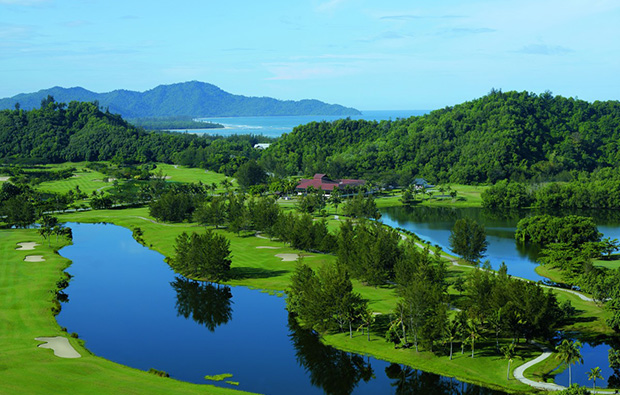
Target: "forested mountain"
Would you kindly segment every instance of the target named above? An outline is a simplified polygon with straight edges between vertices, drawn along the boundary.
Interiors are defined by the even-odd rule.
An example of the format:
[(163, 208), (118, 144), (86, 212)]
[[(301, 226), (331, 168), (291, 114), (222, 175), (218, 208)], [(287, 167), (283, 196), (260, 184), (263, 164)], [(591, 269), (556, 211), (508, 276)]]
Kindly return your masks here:
[(149, 132), (128, 123), (118, 115), (101, 111), (96, 104), (88, 102), (72, 102), (67, 105), (55, 102), (50, 96), (42, 104), (41, 108), (26, 111), (22, 110), (0, 110), (0, 163), (54, 163), (68, 161), (88, 161), (111, 160), (118, 163), (172, 162), (185, 151), (200, 150), (202, 156), (194, 159), (194, 165), (232, 175), (239, 166), (251, 158), (258, 159), (259, 153), (253, 147), (255, 143), (269, 141), (267, 138), (250, 136), (232, 136), (227, 138), (176, 133)]
[(126, 118), (165, 117), (180, 117), (265, 116), (304, 115), (354, 115), (361, 114), (358, 110), (337, 105), (327, 104), (317, 100), (283, 101), (266, 97), (249, 97), (230, 94), (211, 84), (195, 81), (167, 85), (162, 85), (144, 92), (117, 90), (106, 93), (95, 93), (79, 87), (67, 88), (56, 87), (29, 94), (20, 94), (10, 98), (0, 99), (0, 109), (14, 109), (17, 102), (22, 109), (31, 109), (38, 108), (42, 100), (51, 95), (58, 101), (68, 103), (72, 101), (96, 101), (103, 107)]
[(270, 171), (280, 174), (302, 174), (327, 173), (333, 177), (359, 177), (407, 184), (415, 177), (421, 176), (433, 183), (451, 182), (464, 184), (494, 182), (504, 179), (521, 181), (561, 179), (574, 179), (577, 171), (590, 172), (598, 168), (612, 167), (620, 165), (620, 101), (590, 102), (553, 95), (548, 92), (539, 95), (526, 92), (504, 92), (492, 90), (489, 94), (476, 100), (434, 111), (426, 115), (393, 121), (381, 121), (341, 120), (333, 122), (316, 122), (297, 127), (263, 153), (262, 164)]

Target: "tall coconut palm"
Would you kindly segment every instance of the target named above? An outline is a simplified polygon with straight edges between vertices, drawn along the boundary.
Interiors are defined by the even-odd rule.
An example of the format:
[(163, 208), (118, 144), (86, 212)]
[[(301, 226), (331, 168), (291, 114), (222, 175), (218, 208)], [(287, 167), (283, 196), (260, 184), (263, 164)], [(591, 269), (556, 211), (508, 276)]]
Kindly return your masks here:
[(569, 369), (569, 388), (572, 383), (572, 378), (571, 365), (577, 363), (583, 363), (583, 358), (580, 352), (582, 345), (578, 340), (572, 343), (568, 340), (564, 339), (560, 345), (556, 349), (557, 354), (555, 358), (559, 360), (563, 363), (567, 364)]
[(603, 378), (600, 367), (594, 367), (596, 368), (591, 368), (589, 372), (587, 372), (588, 378), (588, 380), (593, 380), (593, 388), (595, 391), (596, 385), (596, 380), (597, 378), (602, 380)]
[(473, 320), (471, 320), (467, 322), (467, 326), (466, 330), (468, 335), (468, 339), (471, 345), (471, 357), (474, 358), (475, 342), (478, 339), (482, 337), (482, 334), (481, 329), (479, 324)]
[(453, 342), (458, 339), (461, 330), (461, 326), (459, 320), (453, 319), (455, 320), (447, 320), (446, 325), (444, 329), (445, 338), (450, 344), (450, 350), (449, 359), (452, 360), (453, 356)]
[(510, 374), (510, 369), (511, 363), (515, 357), (516, 355), (515, 347), (515, 343), (514, 342), (509, 345), (505, 347), (502, 347), (501, 350), (504, 354), (504, 358), (508, 360), (507, 379), (508, 380), (509, 380)]

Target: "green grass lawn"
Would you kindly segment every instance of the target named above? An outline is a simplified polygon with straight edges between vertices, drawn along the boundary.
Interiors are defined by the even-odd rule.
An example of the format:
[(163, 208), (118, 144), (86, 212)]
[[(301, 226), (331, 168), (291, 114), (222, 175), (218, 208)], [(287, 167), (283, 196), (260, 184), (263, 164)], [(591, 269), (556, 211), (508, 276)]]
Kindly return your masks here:
[[(434, 196), (440, 195), (436, 188), (433, 189), (434, 195), (432, 198), (428, 195), (417, 194), (416, 206), (427, 206), (431, 207), (436, 206), (465, 207), (482, 207), (482, 202), (481, 193), (489, 186), (474, 186), (455, 184), (450, 186), (452, 189), (457, 191), (457, 195), (456, 199), (446, 198), (438, 199)], [(377, 196), (376, 203), (378, 208), (398, 206), (402, 205), (400, 199), (402, 195), (402, 191), (398, 189)]]
[[(414, 368), (446, 376), (464, 379), (469, 382), (510, 392), (533, 392), (532, 388), (512, 378), (512, 370), (541, 353), (536, 348), (521, 346), (517, 352), (526, 359), (512, 361), (511, 370), (511, 380), (506, 377), (508, 362), (495, 351), (495, 342), (489, 340), (477, 343), (475, 357), (471, 359), (471, 349), (466, 345), (464, 354), (461, 354), (460, 343), (453, 343), (453, 358), (451, 361), (446, 353), (437, 354), (427, 351), (417, 352), (413, 349), (396, 349), (382, 337), (374, 335), (371, 330), (371, 340), (367, 341), (367, 335), (354, 331), (353, 338), (349, 338), (348, 332), (330, 335), (325, 337), (325, 343), (343, 350), (365, 354), (370, 354), (391, 362), (406, 364)], [(500, 347), (506, 344), (507, 341), (500, 344)]]
[[(203, 394), (233, 394), (241, 392), (207, 385), (196, 385), (160, 377), (115, 363), (90, 354), (80, 340), (69, 337), (58, 325), (51, 311), (53, 292), (57, 281), (62, 278), (62, 271), (70, 262), (54, 252), (55, 245), (48, 247), (35, 230), (0, 230), (0, 394), (169, 394), (174, 393)], [(66, 336), (82, 357), (77, 359), (65, 359), (54, 356), (52, 350), (36, 347), (41, 343), (33, 339), (43, 336)], [(33, 251), (18, 251), (16, 243), (32, 240), (42, 244)], [(24, 256), (33, 254), (44, 255), (45, 262), (24, 262)]]
[[(228, 177), (223, 174), (197, 168), (190, 168), (182, 166), (158, 163), (155, 172), (162, 170), (163, 174), (168, 177), (169, 181), (177, 182), (194, 183), (201, 182), (208, 185), (215, 183), (219, 186), (220, 182), (227, 178), (232, 181), (233, 179)], [(232, 185), (237, 185), (234, 181)]]
[[(59, 170), (65, 168), (75, 167), (76, 171), (73, 177), (63, 180), (44, 182), (35, 187), (42, 191), (61, 193), (65, 193), (79, 186), (80, 190), (89, 195), (95, 190), (100, 190), (112, 187), (112, 182), (104, 182), (107, 176), (99, 172), (86, 168), (84, 163), (64, 163), (62, 164), (46, 165), (45, 167), (51, 170)], [(224, 179), (228, 179), (236, 185), (233, 179), (222, 174), (202, 169), (158, 163), (154, 172), (161, 170), (169, 182), (195, 183), (199, 182), (210, 185), (214, 183), (218, 184), (218, 191), (224, 191), (220, 184)]]
[(620, 269), (620, 254), (614, 254), (609, 258), (611, 259), (597, 259), (593, 261), (594, 266), (604, 267), (612, 270), (616, 270)]
[(76, 186), (78, 186), (82, 192), (91, 195), (93, 191), (97, 190), (97, 191), (112, 187), (112, 182), (104, 182), (104, 180), (107, 176), (99, 172), (86, 168), (83, 163), (66, 163), (58, 165), (50, 165), (49, 168), (53, 170), (57, 170), (70, 167), (75, 167), (77, 171), (75, 172), (73, 177), (63, 180), (44, 182), (37, 185), (36, 189), (43, 191), (57, 193), (66, 193), (70, 190), (75, 190)]

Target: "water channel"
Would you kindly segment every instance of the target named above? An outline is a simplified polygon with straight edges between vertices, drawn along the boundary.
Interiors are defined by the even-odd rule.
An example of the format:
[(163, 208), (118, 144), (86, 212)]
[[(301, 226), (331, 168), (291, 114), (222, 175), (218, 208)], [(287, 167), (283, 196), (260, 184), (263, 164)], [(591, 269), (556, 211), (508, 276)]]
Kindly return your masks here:
[[(449, 251), (449, 236), (456, 220), (465, 217), (471, 218), (484, 225), (487, 234), (488, 248), (484, 260), (488, 259), (492, 267), (497, 270), (503, 261), (508, 266), (508, 274), (535, 281), (546, 279), (535, 272), (539, 250), (534, 246), (524, 246), (517, 243), (514, 236), (518, 221), (526, 216), (546, 213), (529, 210), (500, 211), (477, 208), (422, 207), (392, 207), (381, 209), (383, 222), (395, 228), (399, 227), (413, 232), (422, 239), (432, 244), (441, 246), (444, 251)], [(581, 352), (585, 363), (572, 366), (573, 382), (586, 386), (591, 385), (587, 378), (587, 372), (594, 367), (600, 367), (605, 380), (597, 380), (597, 386), (606, 387), (608, 378), (614, 374), (608, 363), (608, 351), (611, 347), (606, 344), (590, 344), (584, 342)], [(613, 239), (620, 239), (620, 212), (613, 210), (583, 210), (567, 212), (545, 212), (552, 215), (579, 215), (592, 217), (603, 236)], [(568, 369), (556, 376), (556, 384), (568, 386)]]
[[(245, 288), (190, 281), (171, 272), (162, 255), (136, 243), (128, 229), (112, 225), (70, 223), (75, 243), (60, 250), (61, 255), (74, 261), (67, 270), (73, 277), (66, 291), (69, 301), (63, 305), (56, 321), (70, 332), (77, 332), (94, 354), (125, 365), (144, 370), (154, 368), (168, 372), (173, 378), (200, 384), (209, 384), (267, 394), (385, 394), (394, 393), (495, 395), (503, 393), (369, 357), (340, 351), (321, 344), (315, 334), (300, 329), (288, 319), (284, 298)], [(206, 381), (204, 375), (233, 374), (228, 380), (239, 384)]]

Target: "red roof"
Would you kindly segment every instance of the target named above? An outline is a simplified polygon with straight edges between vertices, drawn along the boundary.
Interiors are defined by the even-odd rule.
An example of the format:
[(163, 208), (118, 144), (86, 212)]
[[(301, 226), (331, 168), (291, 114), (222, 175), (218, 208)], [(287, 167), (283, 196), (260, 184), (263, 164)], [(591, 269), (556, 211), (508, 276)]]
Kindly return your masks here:
[(314, 175), (313, 179), (302, 179), (299, 183), (296, 188), (298, 189), (305, 190), (312, 187), (318, 190), (331, 191), (336, 187), (340, 189), (350, 188), (351, 187), (360, 186), (365, 184), (365, 180), (348, 179), (334, 180), (329, 179), (325, 174), (318, 174), (318, 173)]

